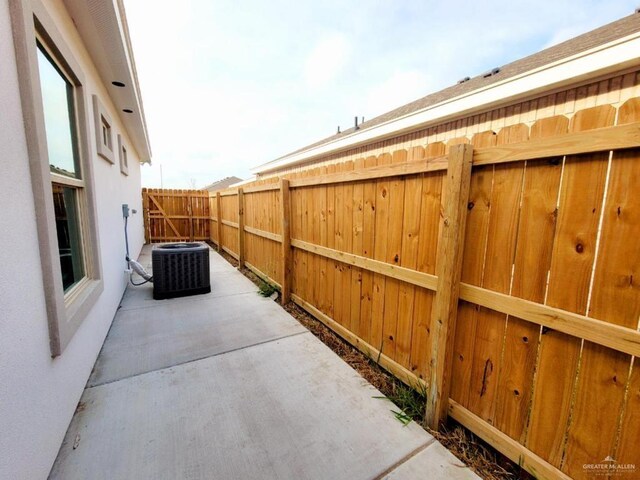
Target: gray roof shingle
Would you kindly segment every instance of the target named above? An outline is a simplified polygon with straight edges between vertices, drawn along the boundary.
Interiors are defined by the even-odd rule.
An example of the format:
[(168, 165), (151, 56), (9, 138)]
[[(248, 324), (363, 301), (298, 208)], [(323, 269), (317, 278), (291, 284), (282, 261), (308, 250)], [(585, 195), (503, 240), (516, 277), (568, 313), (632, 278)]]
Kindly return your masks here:
[(226, 177), (204, 187), (203, 186), (203, 190), (207, 190), (211, 192), (224, 189), (231, 185), (243, 181), (240, 178), (233, 176), (229, 177)]

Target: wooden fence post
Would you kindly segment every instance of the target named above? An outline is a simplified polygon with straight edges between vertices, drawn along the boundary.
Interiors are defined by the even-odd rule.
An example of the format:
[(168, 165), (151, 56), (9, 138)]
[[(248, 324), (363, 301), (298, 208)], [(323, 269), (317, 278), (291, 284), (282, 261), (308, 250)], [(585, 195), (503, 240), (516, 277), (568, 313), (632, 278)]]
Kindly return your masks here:
[(217, 228), (218, 252), (222, 252), (222, 223), (221, 200), (221, 196), (219, 190), (216, 194), (216, 206), (217, 214), (216, 212), (217, 220)]
[(286, 305), (290, 301), (291, 289), (292, 259), (290, 224), (290, 197), (289, 180), (281, 178), (280, 183), (281, 222), (282, 244), (282, 269), (283, 275), (282, 282), (281, 301), (282, 305)]
[(213, 214), (212, 197), (210, 192), (209, 191), (207, 200), (208, 204), (209, 214), (209, 241), (213, 243), (213, 223), (212, 225), (213, 219)]
[(149, 201), (148, 192), (146, 188), (142, 188), (143, 206), (143, 216), (145, 239), (145, 243), (151, 243), (150, 236), (151, 238), (150, 232), (149, 209)]
[(193, 214), (193, 198), (194, 192), (190, 189), (187, 194), (187, 206), (189, 226), (189, 241), (192, 242), (194, 241)]
[(243, 189), (238, 187), (238, 228), (239, 232), (238, 241), (238, 252), (239, 268), (242, 268), (244, 266), (245, 256), (245, 251), (244, 242), (245, 238), (244, 225), (244, 206)]
[(431, 353), (431, 367), (426, 409), (426, 420), (431, 429), (437, 430), (447, 416), (454, 342), (466, 224), (466, 219), (471, 177), (473, 150), (472, 145), (463, 144), (450, 147), (447, 172), (439, 242), (438, 241), (436, 272), (438, 278), (436, 292), (430, 322), (430, 329), (432, 338)]

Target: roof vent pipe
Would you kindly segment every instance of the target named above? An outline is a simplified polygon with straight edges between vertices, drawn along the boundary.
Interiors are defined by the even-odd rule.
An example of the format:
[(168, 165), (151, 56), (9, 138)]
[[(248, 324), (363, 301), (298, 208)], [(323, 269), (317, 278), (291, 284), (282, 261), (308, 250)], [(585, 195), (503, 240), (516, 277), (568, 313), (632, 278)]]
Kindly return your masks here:
[(340, 134), (341, 133), (340, 126), (338, 126), (337, 129), (337, 134)]
[(354, 118), (355, 125), (354, 126), (355, 130), (358, 130), (359, 129), (358, 118), (356, 115)]
[(491, 70), (486, 72), (482, 75), (484, 79), (492, 76), (495, 75), (500, 72), (500, 68), (496, 67)]

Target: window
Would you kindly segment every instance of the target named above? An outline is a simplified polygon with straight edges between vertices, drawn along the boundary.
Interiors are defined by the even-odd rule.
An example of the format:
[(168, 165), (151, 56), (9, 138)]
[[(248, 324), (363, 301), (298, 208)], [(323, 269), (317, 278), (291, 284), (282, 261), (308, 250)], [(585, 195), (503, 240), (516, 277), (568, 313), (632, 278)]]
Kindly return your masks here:
[(120, 156), (120, 169), (122, 174), (128, 175), (128, 163), (127, 150), (123, 142), (122, 136), (118, 134), (118, 141)]
[(54, 61), (42, 43), (37, 41), (37, 52), (49, 164), (50, 168), (60, 264), (64, 292), (68, 291), (84, 278), (84, 254), (82, 244), (81, 224), (79, 201), (84, 185), (78, 159), (75, 100), (73, 85)]
[(109, 150), (112, 150), (112, 138), (110, 122), (102, 115), (100, 117), (102, 132), (102, 146)]
[[(51, 352), (54, 357), (61, 354), (96, 303), (104, 287), (101, 275), (92, 161), (89, 145), (90, 129), (85, 82), (82, 70), (42, 3), (10, 0), (14, 45), (23, 115), (37, 231)], [(100, 137), (112, 142), (109, 138), (112, 123), (108, 123), (106, 132), (100, 129)]]
[(93, 94), (93, 110), (96, 134), (96, 138), (97, 154), (112, 164), (115, 164), (115, 159), (113, 141), (112, 122), (104, 107), (97, 96)]
[(65, 292), (72, 286), (82, 279), (84, 275), (82, 248), (79, 225), (80, 225), (77, 205), (76, 190), (54, 182), (52, 186), (56, 221), (56, 227), (59, 252), (62, 276), (63, 286)]

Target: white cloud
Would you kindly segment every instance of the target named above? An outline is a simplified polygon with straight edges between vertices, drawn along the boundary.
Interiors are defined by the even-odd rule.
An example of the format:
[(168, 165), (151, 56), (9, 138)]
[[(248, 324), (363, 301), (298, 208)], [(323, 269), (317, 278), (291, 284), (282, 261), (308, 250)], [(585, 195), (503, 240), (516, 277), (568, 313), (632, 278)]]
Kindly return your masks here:
[(336, 126), (351, 127), (355, 114), (368, 119), (452, 84), (466, 75), (475, 76), (490, 68), (510, 62), (544, 47), (633, 12), (636, 0), (583, 0), (516, 2), (510, 0), (438, 2), (399, 0), (392, 2), (346, 2), (339, 0), (289, 2), (285, 0), (247, 0), (240, 5), (232, 0), (191, 0), (182, 3), (169, 0), (125, 0), (153, 153), (153, 166), (143, 168), (143, 186), (160, 186), (159, 164), (163, 167), (164, 187), (187, 188), (194, 177), (199, 186), (226, 176), (249, 177), (249, 169), (335, 133)]
[(305, 80), (308, 86), (313, 89), (319, 89), (329, 84), (335, 80), (343, 70), (350, 58), (351, 52), (351, 46), (344, 34), (334, 33), (325, 36), (318, 41), (306, 59), (304, 73)]

